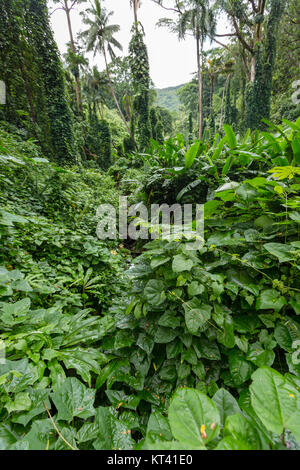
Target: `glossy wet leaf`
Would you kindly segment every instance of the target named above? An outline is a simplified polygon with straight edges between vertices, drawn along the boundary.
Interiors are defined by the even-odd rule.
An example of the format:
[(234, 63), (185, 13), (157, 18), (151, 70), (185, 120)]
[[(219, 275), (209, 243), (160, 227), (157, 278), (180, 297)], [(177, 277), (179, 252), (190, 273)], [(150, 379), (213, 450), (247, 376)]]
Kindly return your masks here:
[(173, 436), (180, 441), (189, 444), (194, 447), (200, 446), (206, 444), (217, 436), (219, 432), (220, 416), (217, 408), (213, 402), (205, 395), (197, 390), (187, 389), (181, 389), (174, 393), (169, 409), (169, 420)]

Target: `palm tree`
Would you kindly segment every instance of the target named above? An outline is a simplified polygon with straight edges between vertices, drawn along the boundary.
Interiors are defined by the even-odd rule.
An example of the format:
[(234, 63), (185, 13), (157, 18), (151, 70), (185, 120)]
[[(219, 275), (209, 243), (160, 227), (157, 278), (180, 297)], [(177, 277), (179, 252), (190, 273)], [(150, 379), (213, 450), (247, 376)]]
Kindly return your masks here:
[(175, 28), (178, 33), (179, 39), (184, 39), (189, 30), (193, 35), (196, 40), (197, 60), (198, 91), (199, 97), (199, 116), (198, 121), (199, 129), (198, 136), (200, 140), (202, 138), (203, 116), (202, 104), (203, 72), (203, 45), (206, 38), (214, 35), (216, 27), (216, 19), (214, 13), (209, 4), (209, 0), (191, 0), (191, 8), (185, 11), (180, 15), (179, 20)]
[[(71, 51), (74, 57), (77, 55), (72, 26), (71, 17), (71, 12), (76, 5), (83, 3), (87, 0), (73, 0), (73, 2), (69, 3), (69, 0), (53, 0), (55, 4), (59, 3), (60, 7), (56, 8), (52, 13), (59, 9), (64, 11), (66, 14), (69, 33), (70, 41), (70, 45)], [(79, 77), (79, 73), (74, 73), (77, 108), (78, 112), (82, 113), (82, 105), (81, 90)]]
[(141, 3), (140, 0), (130, 0), (130, 5), (133, 6), (134, 16), (134, 20), (136, 24), (138, 21), (137, 13)]
[(108, 85), (108, 81), (105, 73), (100, 73), (96, 67), (94, 66), (92, 70), (87, 70), (83, 77), (83, 96), (87, 104), (90, 116), (92, 113), (96, 114), (96, 108), (97, 108), (101, 119), (103, 119), (103, 105), (106, 99), (109, 92)]
[(82, 33), (82, 37), (85, 39), (87, 51), (94, 51), (94, 57), (98, 51), (104, 58), (109, 87), (119, 113), (133, 142), (135, 143), (134, 139), (117, 99), (114, 89), (108, 65), (107, 52), (113, 61), (116, 57), (114, 50), (116, 48), (122, 51), (122, 46), (114, 36), (120, 29), (120, 25), (109, 24), (109, 20), (113, 12), (106, 13), (105, 9), (102, 8), (99, 0), (95, 0), (94, 6), (86, 10), (87, 14), (84, 14), (83, 22), (88, 25), (88, 29)]

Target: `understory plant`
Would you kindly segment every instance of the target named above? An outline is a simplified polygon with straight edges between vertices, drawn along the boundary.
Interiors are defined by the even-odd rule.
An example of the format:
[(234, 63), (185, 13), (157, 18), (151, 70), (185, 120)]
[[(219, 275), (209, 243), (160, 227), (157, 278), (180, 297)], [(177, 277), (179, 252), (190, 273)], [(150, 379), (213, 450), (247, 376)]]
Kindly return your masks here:
[[(208, 148), (199, 141), (179, 152), (173, 166), (156, 162), (154, 166), (166, 188), (169, 202), (198, 202), (204, 205), (204, 243), (192, 251), (189, 239), (155, 239), (137, 246), (143, 251), (134, 258), (119, 240), (98, 240), (95, 234), (97, 206), (102, 203), (117, 205), (118, 194), (129, 195), (132, 201), (162, 202), (162, 185), (155, 192), (138, 193), (138, 180), (150, 176), (124, 163), (111, 169), (112, 178), (98, 170), (62, 168), (48, 162), (34, 143), (1, 130), (0, 184), (0, 449), (236, 449), (293, 449), (299, 447), (299, 346), (300, 342), (299, 211), (298, 122), (274, 129), (272, 133), (250, 134), (241, 140), (227, 127), (224, 137)], [(255, 147), (258, 157), (249, 154), (251, 147)]]

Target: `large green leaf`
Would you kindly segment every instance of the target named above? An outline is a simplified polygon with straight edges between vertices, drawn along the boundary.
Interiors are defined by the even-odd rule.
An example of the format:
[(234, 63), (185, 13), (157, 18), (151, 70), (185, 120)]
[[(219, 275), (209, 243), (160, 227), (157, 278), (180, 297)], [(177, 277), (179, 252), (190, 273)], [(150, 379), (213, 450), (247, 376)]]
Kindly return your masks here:
[(295, 251), (291, 246), (285, 244), (275, 243), (269, 243), (263, 245), (266, 250), (278, 259), (281, 263), (289, 261), (296, 259), (295, 255), (290, 252)]
[(278, 311), (287, 303), (285, 297), (281, 296), (279, 292), (274, 289), (267, 289), (263, 291), (262, 292), (256, 301), (256, 309), (258, 310), (262, 309), (270, 310), (268, 309), (273, 309), (276, 311)]
[(67, 369), (75, 369), (84, 381), (91, 385), (91, 378), (90, 371), (92, 371), (99, 375), (100, 369), (100, 365), (102, 365), (109, 361), (110, 357), (92, 348), (72, 348), (68, 349), (64, 349), (59, 352), (58, 358), (62, 360), (64, 364)]
[(18, 438), (18, 437), (13, 429), (10, 422), (2, 422), (0, 425), (0, 450), (7, 450), (10, 446), (14, 444)]
[(218, 332), (217, 336), (218, 340), (218, 342), (222, 344), (226, 347), (231, 349), (235, 346), (234, 325), (232, 320), (230, 316), (227, 316), (224, 321), (224, 323), (222, 327), (222, 333)]
[(170, 257), (162, 256), (153, 256), (150, 264), (152, 269), (155, 269), (160, 266), (167, 263), (170, 259)]
[(29, 391), (29, 397), (31, 401), (31, 406), (27, 410), (12, 416), (12, 422), (19, 423), (25, 426), (35, 417), (46, 412), (44, 404), (49, 408), (51, 407), (48, 397), (49, 397), (50, 391), (49, 389), (43, 390), (30, 388)]
[(35, 420), (29, 432), (25, 435), (21, 441), (17, 441), (17, 443), (22, 443), (24, 447), (28, 446), (27, 448), (31, 450), (45, 450), (49, 444), (51, 438), (53, 442), (53, 436), (55, 435), (53, 426), (49, 418), (41, 420)]
[(275, 354), (272, 350), (268, 350), (264, 349), (262, 345), (258, 342), (254, 342), (256, 343), (251, 344), (247, 353), (246, 358), (257, 366), (259, 367), (268, 366), (270, 367), (273, 363), (275, 359)]
[(29, 410), (31, 406), (32, 403), (28, 392), (19, 392), (19, 393), (15, 395), (14, 399), (9, 401), (5, 404), (5, 408), (7, 409), (8, 413), (10, 413), (14, 411), (18, 411)]
[(203, 446), (219, 434), (220, 416), (217, 408), (213, 402), (205, 395), (197, 390), (187, 388), (176, 391), (172, 399), (169, 409), (169, 420), (172, 432), (174, 437), (181, 442), (188, 444), (195, 448)]
[(97, 439), (93, 443), (94, 448), (97, 450), (128, 450), (132, 449), (135, 443), (131, 436), (131, 430), (128, 425), (129, 424), (123, 422), (118, 419), (115, 409), (110, 407), (100, 407), (96, 409), (95, 422), (97, 426)]
[(151, 413), (148, 423), (147, 428), (147, 435), (151, 434), (151, 437), (155, 437), (158, 439), (163, 440), (163, 439), (167, 440), (171, 440), (172, 438), (172, 434), (169, 423), (166, 417), (165, 417), (158, 411), (154, 411), (156, 412)]
[(250, 387), (251, 399), (252, 406), (262, 422), (267, 429), (279, 435), (286, 429), (292, 432), (297, 440), (300, 441), (300, 394), (296, 388), (289, 383), (285, 381), (284, 377), (278, 372), (268, 367), (264, 367), (255, 371), (252, 376), (253, 382)]
[(221, 424), (224, 426), (227, 417), (241, 412), (241, 411), (237, 402), (235, 398), (226, 390), (222, 388), (215, 393), (215, 394), (212, 399), (219, 411), (221, 419)]
[(194, 264), (192, 260), (183, 255), (179, 254), (179, 255), (174, 256), (172, 264), (172, 268), (173, 272), (180, 273), (178, 272), (190, 271), (192, 268)]
[(210, 319), (212, 307), (206, 304), (202, 304), (198, 299), (192, 299), (192, 300), (184, 304), (186, 326), (190, 333), (195, 334), (199, 329), (201, 327)]
[(164, 344), (165, 343), (169, 343), (175, 339), (178, 335), (178, 331), (175, 329), (163, 327), (161, 327), (161, 326), (157, 328), (154, 339), (156, 343)]
[(64, 420), (69, 422), (76, 416), (85, 419), (94, 415), (95, 411), (93, 406), (96, 391), (92, 389), (89, 389), (76, 378), (72, 377), (73, 378), (67, 378), (62, 384), (58, 386), (54, 393), (51, 394), (51, 397), (58, 411), (57, 420)]
[(256, 296), (259, 294), (259, 289), (253, 278), (244, 270), (239, 270), (231, 269), (226, 272), (228, 279), (232, 282), (233, 282), (240, 287), (247, 290)]
[(193, 164), (195, 159), (200, 153), (202, 146), (203, 145), (201, 141), (197, 141), (192, 145), (190, 147), (186, 153), (185, 158), (185, 169), (186, 169), (190, 168)]
[(293, 341), (291, 336), (289, 330), (286, 325), (282, 324), (280, 324), (275, 328), (274, 335), (277, 342), (281, 348), (288, 352), (292, 352), (292, 345)]
[(153, 279), (148, 281), (144, 290), (144, 294), (146, 298), (150, 304), (155, 306), (159, 306), (165, 301), (166, 297), (164, 290), (164, 285), (163, 281)]
[(227, 141), (228, 144), (231, 150), (234, 150), (237, 146), (237, 142), (236, 137), (231, 126), (227, 124), (224, 124), (223, 127), (226, 135)]
[(249, 380), (253, 371), (253, 367), (244, 357), (243, 352), (236, 350), (232, 350), (229, 355), (229, 369), (234, 382), (236, 386), (240, 386), (248, 380)]
[(257, 431), (253, 425), (241, 414), (235, 414), (227, 417), (225, 424), (224, 433), (224, 438), (218, 445), (217, 449), (220, 450), (222, 449), (227, 450), (260, 450), (260, 440), (259, 435)]

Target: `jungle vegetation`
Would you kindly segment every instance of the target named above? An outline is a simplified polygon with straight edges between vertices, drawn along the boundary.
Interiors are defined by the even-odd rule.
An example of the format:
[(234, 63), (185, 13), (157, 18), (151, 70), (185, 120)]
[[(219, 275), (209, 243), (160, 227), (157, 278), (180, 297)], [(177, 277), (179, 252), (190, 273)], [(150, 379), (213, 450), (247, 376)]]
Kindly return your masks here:
[[(1, 0), (0, 5), (0, 79), (4, 98), (0, 105), (0, 450), (300, 450), (300, 197), (300, 27), (300, 6), (298, 0), (171, 0), (126, 0), (133, 19), (128, 55), (117, 37), (121, 27), (103, 0), (37, 0)], [(96, 234), (98, 205), (109, 204), (119, 213), (119, 196), (126, 196), (136, 213), (130, 217), (140, 227), (139, 207), (166, 204), (200, 204), (204, 210), (204, 242), (198, 250), (191, 250), (189, 237), (159, 237), (147, 240), (99, 239)], [(151, 79), (147, 37), (139, 14), (145, 2), (153, 2), (161, 13), (160, 27), (167, 27), (176, 43), (189, 35), (194, 40), (195, 73), (191, 82), (158, 93)], [(50, 25), (50, 12), (63, 8), (69, 35), (68, 52), (61, 56)], [(72, 21), (74, 7), (83, 6), (82, 31), (77, 36)], [(218, 20), (223, 15), (232, 27), (229, 33), (218, 35)], [(89, 65), (89, 52), (103, 60), (103, 69)], [(143, 225), (149, 235), (155, 230), (151, 220)]]

